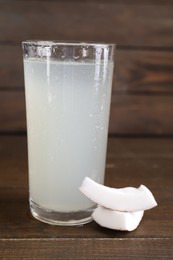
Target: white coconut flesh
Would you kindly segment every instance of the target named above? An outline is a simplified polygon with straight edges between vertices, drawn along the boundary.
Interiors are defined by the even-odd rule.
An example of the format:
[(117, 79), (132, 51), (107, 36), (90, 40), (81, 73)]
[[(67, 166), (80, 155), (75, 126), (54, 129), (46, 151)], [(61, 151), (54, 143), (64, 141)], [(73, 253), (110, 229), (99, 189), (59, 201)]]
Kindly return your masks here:
[(96, 203), (106, 208), (116, 211), (127, 212), (142, 211), (150, 209), (158, 205), (154, 197), (149, 189), (143, 185), (142, 185), (138, 188), (131, 187), (119, 188), (113, 188), (102, 185), (94, 181), (87, 177), (86, 176), (80, 188), (79, 187), (80, 191), (90, 199)]
[(125, 231), (131, 231), (135, 230), (138, 226), (143, 216), (144, 212), (145, 211), (127, 212), (123, 212), (111, 210), (106, 208), (99, 205), (95, 210), (92, 215), (93, 218), (100, 226), (105, 227), (111, 229)]

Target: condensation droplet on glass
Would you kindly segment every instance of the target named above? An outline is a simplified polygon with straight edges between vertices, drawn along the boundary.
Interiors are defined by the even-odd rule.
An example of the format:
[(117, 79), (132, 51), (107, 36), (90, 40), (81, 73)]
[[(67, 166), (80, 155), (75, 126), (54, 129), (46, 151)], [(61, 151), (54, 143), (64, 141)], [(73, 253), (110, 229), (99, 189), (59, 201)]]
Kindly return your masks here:
[(93, 118), (93, 114), (88, 115), (91, 117), (89, 118)]
[(52, 95), (50, 94), (48, 94), (48, 102), (50, 105), (53, 99)]
[(54, 156), (51, 156), (51, 161), (54, 161), (55, 160)]
[(88, 52), (87, 48), (83, 49), (82, 52), (83, 58), (87, 58), (88, 54)]
[(74, 56), (74, 60), (78, 60), (80, 56), (78, 55), (79, 56)]
[(92, 140), (92, 142), (95, 142), (96, 141), (96, 137), (93, 137)]

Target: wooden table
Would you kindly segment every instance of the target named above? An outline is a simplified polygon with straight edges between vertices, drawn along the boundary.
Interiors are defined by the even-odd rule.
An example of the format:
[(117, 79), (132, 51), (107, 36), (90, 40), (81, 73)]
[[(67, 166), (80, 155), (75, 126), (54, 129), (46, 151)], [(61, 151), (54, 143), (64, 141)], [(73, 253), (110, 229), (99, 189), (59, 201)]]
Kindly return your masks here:
[(94, 222), (78, 227), (69, 227), (51, 226), (40, 222), (32, 218), (29, 211), (28, 200), (27, 152), (26, 140), (26, 136), (14, 135), (1, 135), (0, 138), (0, 248), (0, 259), (95, 259), (173, 259), (173, 139), (169, 138), (110, 138), (109, 141), (106, 171), (106, 185), (117, 187), (132, 186), (138, 187), (140, 184), (144, 184), (151, 189), (158, 203), (158, 207), (146, 212), (139, 227), (134, 232), (123, 232), (106, 229), (101, 227)]

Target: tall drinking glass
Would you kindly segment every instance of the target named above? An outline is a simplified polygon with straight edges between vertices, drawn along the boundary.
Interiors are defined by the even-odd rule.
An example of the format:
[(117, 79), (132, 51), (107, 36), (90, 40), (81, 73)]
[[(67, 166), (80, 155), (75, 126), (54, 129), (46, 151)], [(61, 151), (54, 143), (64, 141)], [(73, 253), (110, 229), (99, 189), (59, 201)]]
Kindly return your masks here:
[(95, 203), (86, 198), (78, 189), (86, 175), (99, 183), (104, 183), (105, 164), (111, 93), (113, 69), (114, 65), (113, 58), (114, 48), (114, 44), (102, 44), (75, 42), (71, 43), (67, 42), (49, 41), (22, 41), (24, 66), (25, 90), (26, 102), (27, 124), (28, 148), (29, 180), (30, 207), (32, 215), (39, 220), (50, 224), (59, 225), (77, 225), (86, 223), (92, 220), (91, 216), (92, 212), (96, 206)]

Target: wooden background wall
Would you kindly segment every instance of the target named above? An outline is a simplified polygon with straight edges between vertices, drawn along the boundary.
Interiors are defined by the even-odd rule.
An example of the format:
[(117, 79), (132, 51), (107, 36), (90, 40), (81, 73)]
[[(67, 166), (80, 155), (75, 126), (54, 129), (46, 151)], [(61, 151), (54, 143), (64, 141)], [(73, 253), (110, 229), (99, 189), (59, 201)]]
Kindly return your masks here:
[(113, 42), (117, 43), (115, 75), (114, 79), (112, 98), (110, 128), (110, 134), (123, 135), (173, 135), (173, 1), (163, 0), (83, 0), (14, 0), (0, 0), (0, 133), (22, 133), (26, 131), (24, 89), (21, 44), (21, 40), (32, 39), (48, 39), (94, 41), (109, 42)]

